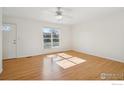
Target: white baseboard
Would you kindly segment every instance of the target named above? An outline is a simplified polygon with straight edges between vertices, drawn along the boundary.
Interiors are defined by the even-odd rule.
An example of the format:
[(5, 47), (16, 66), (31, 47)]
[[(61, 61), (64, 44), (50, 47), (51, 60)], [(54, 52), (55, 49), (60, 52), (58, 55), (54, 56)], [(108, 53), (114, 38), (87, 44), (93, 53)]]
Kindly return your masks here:
[(1, 74), (3, 70), (3, 69), (1, 67), (0, 72)]
[(101, 56), (96, 54), (92, 54), (88, 52), (82, 52), (81, 50), (75, 49), (73, 50), (78, 52), (87, 54), (99, 57), (111, 60), (116, 61), (123, 63), (124, 63), (124, 60), (115, 59), (110, 57)]

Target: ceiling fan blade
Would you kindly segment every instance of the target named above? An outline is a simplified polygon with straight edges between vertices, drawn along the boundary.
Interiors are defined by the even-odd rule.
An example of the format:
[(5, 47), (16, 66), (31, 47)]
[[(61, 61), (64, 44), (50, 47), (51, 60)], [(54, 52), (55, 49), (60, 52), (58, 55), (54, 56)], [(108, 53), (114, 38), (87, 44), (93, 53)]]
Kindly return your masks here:
[(73, 10), (67, 7), (62, 7), (62, 10), (69, 12), (70, 12), (72, 11)]
[(45, 11), (54, 12), (54, 13), (59, 10), (59, 11), (64, 12), (71, 12), (73, 10), (67, 7), (52, 7), (54, 8), (50, 8), (42, 9), (42, 12), (44, 10)]
[[(45, 11), (41, 13), (54, 16), (58, 15), (54, 12), (49, 11)], [(69, 15), (62, 13), (62, 16), (69, 18), (73, 18), (71, 17), (73, 16)]]
[(69, 18), (74, 18), (72, 16), (63, 14), (63, 16)]
[[(50, 11), (44, 11), (42, 13), (44, 14), (55, 15), (53, 16), (58, 15), (54, 12)], [(72, 17), (71, 15), (68, 15), (64, 13), (61, 14), (64, 16), (69, 18), (73, 18)]]

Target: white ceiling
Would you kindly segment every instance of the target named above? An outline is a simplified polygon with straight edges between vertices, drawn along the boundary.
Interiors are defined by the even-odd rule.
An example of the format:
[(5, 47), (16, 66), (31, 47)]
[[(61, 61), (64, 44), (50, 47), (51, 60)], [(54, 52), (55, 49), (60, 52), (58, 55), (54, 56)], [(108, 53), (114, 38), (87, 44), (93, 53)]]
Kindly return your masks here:
[[(78, 7), (80, 8), (76, 7), (66, 7), (62, 8), (63, 10), (63, 14), (67, 16), (64, 16), (63, 18), (63, 22), (61, 23), (66, 24), (75, 24), (81, 22), (90, 20), (96, 18), (108, 15), (115, 13), (117, 13), (121, 11), (122, 12), (124, 12), (124, 8), (111, 8), (107, 7), (109, 8), (100, 7), (102, 8), (96, 7), (97, 8), (93, 7)], [(16, 17), (23, 18), (33, 19), (38, 20), (51, 22), (55, 23), (59, 23), (58, 22), (56, 19), (55, 15), (56, 7), (13, 7), (9, 8), (11, 7), (5, 7), (7, 8), (3, 8), (3, 15), (6, 16)]]

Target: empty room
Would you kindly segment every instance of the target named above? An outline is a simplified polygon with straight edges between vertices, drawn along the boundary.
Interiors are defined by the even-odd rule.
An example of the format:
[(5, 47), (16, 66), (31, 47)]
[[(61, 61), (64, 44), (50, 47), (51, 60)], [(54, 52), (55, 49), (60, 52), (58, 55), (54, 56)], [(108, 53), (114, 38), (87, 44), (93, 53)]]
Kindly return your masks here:
[(0, 80), (124, 80), (124, 7), (2, 7), (0, 9), (0, 24), (2, 28), (0, 32)]

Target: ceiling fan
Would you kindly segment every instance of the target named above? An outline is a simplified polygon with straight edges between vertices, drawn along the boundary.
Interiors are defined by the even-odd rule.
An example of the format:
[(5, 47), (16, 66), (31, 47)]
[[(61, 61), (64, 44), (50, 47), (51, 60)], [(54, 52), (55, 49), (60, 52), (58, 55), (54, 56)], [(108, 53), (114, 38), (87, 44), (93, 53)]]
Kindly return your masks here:
[(63, 16), (62, 13), (64, 12), (61, 11), (61, 7), (57, 7), (56, 16), (57, 21), (58, 20), (62, 20)]
[(51, 16), (55, 17), (58, 21), (62, 21), (64, 19), (68, 19), (66, 20), (71, 19), (72, 19), (72, 16), (68, 15), (71, 11), (71, 9), (59, 7), (55, 7), (57, 8), (50, 8), (44, 11), (43, 12), (43, 13), (48, 15)]

